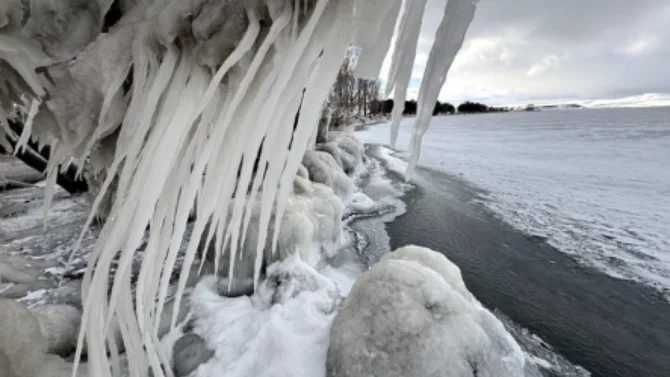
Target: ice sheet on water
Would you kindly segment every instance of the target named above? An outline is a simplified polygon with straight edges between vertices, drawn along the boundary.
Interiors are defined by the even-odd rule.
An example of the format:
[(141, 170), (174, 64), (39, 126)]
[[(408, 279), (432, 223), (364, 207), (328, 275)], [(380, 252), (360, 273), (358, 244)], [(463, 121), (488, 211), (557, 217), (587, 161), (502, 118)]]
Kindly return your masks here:
[[(651, 109), (624, 109), (561, 111), (435, 118), (424, 144), (420, 165), (460, 176), (486, 190), (483, 203), (503, 219), (523, 232), (542, 237), (555, 247), (587, 265), (595, 267), (612, 276), (641, 282), (670, 293), (670, 195), (670, 176), (667, 172), (667, 163), (670, 159), (670, 129), (667, 121), (670, 111), (666, 108)], [(364, 142), (388, 143), (389, 126), (384, 123), (357, 134)], [(406, 141), (411, 132), (411, 120), (407, 119), (401, 124), (399, 154), (406, 154), (408, 147)]]

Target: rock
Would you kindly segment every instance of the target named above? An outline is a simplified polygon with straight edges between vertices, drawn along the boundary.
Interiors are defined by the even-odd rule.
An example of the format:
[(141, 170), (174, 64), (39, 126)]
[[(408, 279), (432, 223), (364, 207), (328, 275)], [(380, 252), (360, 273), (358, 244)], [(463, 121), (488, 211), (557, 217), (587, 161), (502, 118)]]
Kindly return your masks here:
[(459, 267), (446, 258), (443, 254), (435, 252), (428, 248), (411, 245), (394, 250), (396, 251), (384, 255), (381, 260), (400, 260), (413, 261), (433, 270), (439, 274), (449, 285), (470, 302), (474, 299), (473, 295), (468, 291), (462, 278), (462, 275)]
[(37, 273), (34, 271), (24, 271), (20, 269), (13, 265), (0, 261), (0, 281), (6, 282), (10, 282), (20, 284), (29, 284), (35, 282), (37, 279)]
[(200, 365), (206, 362), (214, 355), (214, 351), (209, 349), (203, 339), (200, 336), (190, 333), (183, 336), (174, 344), (173, 351), (173, 367), (176, 377), (186, 377)]
[(342, 311), (337, 316), (332, 327), (326, 365), (328, 377), (484, 377), (515, 377), (523, 374), (525, 360), (521, 350), (497, 319), (472, 298), (465, 297), (459, 290), (460, 275), (434, 252), (428, 249), (411, 247), (382, 260), (359, 278), (354, 285)]
[(54, 281), (49, 280), (38, 280), (31, 283), (23, 284), (14, 284), (1, 292), (0, 293), (0, 298), (9, 299), (19, 299), (24, 297), (30, 293), (33, 292), (44, 289), (49, 289), (55, 287)]
[(67, 305), (43, 305), (30, 310), (38, 320), (43, 334), (47, 340), (48, 344), (48, 348), (47, 352), (65, 357), (67, 357), (75, 351), (81, 322), (81, 313), (77, 308)]
[[(283, 260), (292, 255), (299, 254), (304, 261), (314, 266), (324, 259), (332, 257), (337, 250), (335, 246), (339, 240), (341, 232), (342, 216), (344, 208), (342, 201), (336, 196), (331, 188), (319, 183), (313, 183), (299, 175), (294, 178), (294, 191), (288, 198), (279, 231), (275, 253), (271, 245), (274, 232), (275, 214), (271, 214), (261, 258), (261, 272), (274, 262)], [(257, 244), (262, 236), (260, 222), (261, 208), (261, 193), (252, 210), (245, 241), (236, 252), (233, 273), (234, 291), (222, 293), (227, 296), (237, 296), (244, 293), (251, 293), (255, 270)], [(229, 278), (231, 247), (229, 242), (218, 262), (218, 276), (223, 277), (224, 282)], [(205, 258), (213, 263), (215, 256), (215, 244), (213, 240), (206, 252)], [(200, 248), (204, 249), (205, 243), (201, 242)]]
[(354, 186), (353, 181), (348, 177), (330, 153), (322, 151), (311, 150), (306, 152), (303, 158), (303, 166), (307, 169), (310, 181), (321, 183), (331, 188), (334, 192), (345, 204), (350, 202), (352, 198), (354, 190)]
[(46, 364), (48, 344), (47, 340), (40, 330), (40, 325), (36, 317), (23, 305), (13, 300), (0, 299), (0, 368), (3, 377), (37, 377), (41, 372), (42, 367)]

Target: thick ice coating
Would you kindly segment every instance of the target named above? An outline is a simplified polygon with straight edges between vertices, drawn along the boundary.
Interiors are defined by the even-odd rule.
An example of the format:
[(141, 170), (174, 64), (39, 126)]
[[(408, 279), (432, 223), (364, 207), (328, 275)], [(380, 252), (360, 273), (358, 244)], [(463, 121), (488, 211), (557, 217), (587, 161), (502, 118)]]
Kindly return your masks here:
[[(89, 222), (107, 202), (110, 185), (115, 188), (102, 233), (91, 255), (83, 286), (84, 308), (79, 345), (86, 341), (91, 375), (110, 377), (116, 357), (105, 354), (108, 324), (118, 322), (122, 337), (123, 348), (127, 349), (132, 376), (146, 376), (150, 368), (156, 377), (163, 376), (166, 359), (159, 348), (157, 334), (173, 271), (186, 233), (186, 224), (191, 214), (197, 214), (193, 232), (184, 257), (176, 306), (180, 301), (206, 228), (211, 226), (216, 236), (213, 246), (218, 256), (227, 250), (231, 270), (240, 258), (254, 260), (254, 279), (257, 285), (267, 239), (275, 249), (297, 172), (315, 134), (322, 108), (349, 44), (358, 42), (366, 47), (359, 72), (369, 77), (378, 72), (401, 8), (400, 1), (376, 0), (190, 0), (170, 1), (148, 0), (59, 0), (43, 1), (5, 0), (0, 3), (0, 127), (18, 140), (6, 122), (17, 106), (30, 113), (24, 129), (42, 144), (51, 144), (46, 204), (48, 208), (58, 169), (73, 163), (78, 165), (95, 164), (94, 172), (103, 172), (104, 182), (91, 211)], [(474, 10), (474, 0), (450, 0), (428, 66), (421, 92), (417, 131), (425, 132), (440, 85), (470, 23)], [(128, 272), (137, 249), (147, 240), (136, 288), (132, 287)], [(244, 246), (250, 220), (258, 216), (258, 243), (251, 253)], [(359, 158), (356, 151), (347, 149), (344, 142), (342, 164), (355, 165)], [(420, 28), (417, 16), (401, 30), (411, 36)], [(115, 260), (117, 273), (112, 278), (108, 271)], [(420, 136), (413, 145), (417, 154)]]
[(337, 316), (332, 327), (327, 362), (327, 376), (332, 377), (356, 377), (360, 376), (389, 377), (419, 377), (432, 376), (469, 377), (473, 376), (512, 377), (523, 375), (525, 359), (522, 351), (497, 319), (479, 304), (465, 288), (457, 268), (443, 256), (431, 250), (409, 246), (386, 256), (356, 281), (342, 310)]

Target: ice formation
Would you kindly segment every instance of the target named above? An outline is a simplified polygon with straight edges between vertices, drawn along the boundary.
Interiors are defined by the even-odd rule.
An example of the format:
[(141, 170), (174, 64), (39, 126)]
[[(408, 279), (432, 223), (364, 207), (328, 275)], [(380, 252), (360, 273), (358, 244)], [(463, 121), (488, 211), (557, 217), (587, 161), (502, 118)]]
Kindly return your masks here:
[(196, 371), (195, 376), (200, 377), (228, 376), (245, 377), (261, 376), (272, 377), (306, 377), (325, 376), (325, 357), (328, 346), (328, 330), (335, 315), (338, 303), (341, 299), (337, 285), (294, 255), (285, 261), (274, 264), (269, 269), (267, 278), (263, 281), (254, 295), (234, 298), (221, 297), (216, 290), (216, 279), (207, 276), (202, 280), (190, 297), (196, 315), (193, 321), (194, 332), (202, 337), (215, 352), (215, 356)]
[(332, 155), (322, 151), (307, 151), (302, 162), (309, 174), (310, 181), (321, 183), (332, 188), (336, 195), (341, 199), (344, 204), (348, 204), (353, 194), (354, 189), (354, 185), (351, 179), (346, 175)]
[[(263, 253), (262, 267), (266, 267), (293, 254), (299, 254), (302, 260), (314, 266), (327, 257), (331, 256), (341, 234), (342, 217), (344, 205), (329, 186), (297, 175), (294, 180), (294, 190), (289, 196), (280, 226), (275, 251), (267, 241)], [(253, 290), (253, 280), (256, 269), (255, 259), (249, 258), (237, 259), (234, 271), (228, 258), (220, 258), (217, 262), (217, 270), (223, 276), (233, 277), (231, 285), (238, 285), (230, 289), (246, 291)], [(242, 255), (253, 254), (259, 241), (261, 208), (257, 202), (250, 217), (244, 242), (240, 247)], [(333, 170), (321, 171), (326, 175), (331, 176), (343, 175), (346, 182), (332, 180), (324, 183), (349, 187), (353, 190), (353, 182), (349, 179), (336, 164)], [(211, 260), (215, 259), (215, 254), (210, 245), (206, 258)], [(274, 222), (270, 222), (268, 234), (272, 234)]]
[[(391, 39), (398, 14), (415, 8), (410, 0), (401, 8), (401, 0), (179, 0), (93, 0), (30, 1), (4, 0), (0, 5), (0, 125), (4, 127), (16, 104), (31, 110), (25, 126), (25, 134), (51, 145), (45, 208), (49, 206), (57, 171), (73, 163), (82, 168), (87, 163), (94, 163), (105, 179), (91, 211), (87, 226), (105, 200), (110, 185), (116, 186), (112, 205), (88, 266), (83, 285), (84, 307), (79, 345), (86, 341), (92, 376), (109, 377), (118, 366), (114, 350), (126, 348), (131, 376), (164, 375), (161, 366), (167, 363), (157, 337), (172, 275), (190, 214), (197, 214), (180, 277), (175, 306), (179, 307), (201, 239), (212, 240), (217, 255), (228, 259), (231, 272), (238, 260), (253, 260), (255, 285), (259, 278), (267, 239), (274, 253), (289, 204), (294, 182), (303, 156), (314, 137), (323, 104), (350, 42), (364, 47), (358, 74), (376, 77)], [(420, 108), (413, 147), (416, 157), (438, 93), (474, 13), (475, 0), (450, 0), (429, 59), (419, 98)], [(131, 286), (129, 271), (134, 254), (143, 241), (148, 228), (148, 240), (135, 291)], [(254, 213), (258, 211), (258, 244), (250, 248), (244, 247)], [(359, 155), (342, 139), (333, 141), (346, 151), (339, 162), (356, 165)], [(399, 38), (411, 40), (420, 25), (417, 16), (408, 18)], [(117, 322), (122, 344), (109, 334), (112, 324)], [(108, 272), (116, 256), (119, 260), (114, 277)], [(105, 339), (110, 337), (111, 358), (106, 355)], [(108, 282), (114, 282), (108, 297)]]
[(386, 256), (356, 281), (342, 310), (335, 319), (331, 332), (327, 363), (328, 377), (382, 376), (387, 377), (442, 376), (467, 377), (471, 376), (512, 377), (524, 375), (524, 355), (520, 348), (498, 320), (469, 294), (461, 279), (459, 269), (440, 254), (428, 249), (408, 246)]

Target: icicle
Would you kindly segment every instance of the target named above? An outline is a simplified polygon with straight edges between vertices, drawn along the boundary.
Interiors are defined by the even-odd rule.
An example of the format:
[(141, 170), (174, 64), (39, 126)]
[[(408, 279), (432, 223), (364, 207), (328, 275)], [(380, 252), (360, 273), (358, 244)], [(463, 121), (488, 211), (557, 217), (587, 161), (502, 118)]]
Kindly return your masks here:
[(32, 130), (33, 122), (39, 108), (40, 104), (36, 99), (32, 99), (30, 109), (26, 120), (23, 126), (23, 129), (20, 137), (16, 144), (15, 150), (15, 154), (20, 151), (25, 151), (26, 146), (29, 140)]
[(452, 63), (463, 43), (467, 31), (474, 17), (477, 0), (449, 0), (445, 9), (445, 14), (436, 34), (435, 40), (425, 69), (419, 95), (418, 113), (415, 122), (410, 148), (411, 152), (406, 177), (410, 177), (420, 157), (422, 137), (428, 129), (436, 101), (443, 86)]
[(389, 49), (391, 40), (394, 32), (399, 12), (402, 4), (402, 0), (387, 0), (385, 1), (358, 1), (356, 4), (356, 13), (353, 26), (355, 27), (354, 36), (352, 44), (363, 49), (358, 61), (355, 72), (355, 76), (365, 78), (377, 78), (384, 59)]
[(403, 13), (396, 37), (396, 42), (393, 55), (391, 67), (387, 81), (386, 94), (388, 96), (391, 90), (395, 88), (394, 101), (394, 105), (392, 113), (392, 118), (390, 144), (393, 149), (396, 144), (398, 131), (404, 108), (407, 92), (416, 55), (416, 51), (426, 4), (426, 0), (406, 0)]

